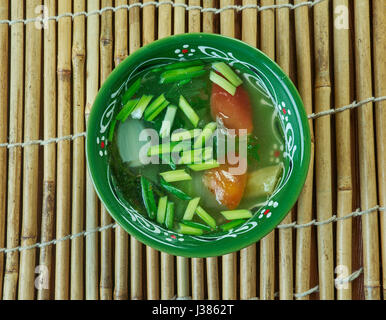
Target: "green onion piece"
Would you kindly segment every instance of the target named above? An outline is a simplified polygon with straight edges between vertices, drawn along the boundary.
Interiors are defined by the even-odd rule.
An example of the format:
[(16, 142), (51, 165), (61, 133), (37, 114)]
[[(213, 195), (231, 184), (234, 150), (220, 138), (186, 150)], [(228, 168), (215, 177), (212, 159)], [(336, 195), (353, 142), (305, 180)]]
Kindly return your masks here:
[(173, 142), (169, 143), (165, 143), (165, 144), (151, 146), (148, 151), (148, 156), (152, 156), (174, 152), (178, 152), (186, 150), (190, 148), (190, 146), (189, 145), (182, 142)]
[(132, 99), (134, 100), (129, 100), (118, 114), (116, 118), (118, 120), (124, 122), (126, 121), (128, 117), (134, 109), (137, 104), (139, 100), (140, 99)]
[(191, 61), (185, 61), (169, 64), (164, 66), (165, 71), (166, 70), (170, 70), (184, 68), (195, 66), (200, 66), (204, 64), (199, 60), (193, 60)]
[(200, 200), (200, 196), (189, 201), (188, 205), (185, 211), (183, 218), (183, 220), (192, 220), (193, 217)]
[(162, 94), (156, 98), (149, 106), (146, 110), (144, 114), (145, 120), (161, 105), (162, 105), (162, 103), (166, 101), (164, 94)]
[(172, 229), (173, 228), (174, 220), (174, 203), (169, 201), (167, 205), (166, 216), (165, 220), (165, 224), (168, 229)]
[(166, 108), (170, 103), (169, 101), (165, 101), (157, 108), (159, 109), (157, 109), (146, 119), (144, 119), (148, 121), (152, 121)]
[(197, 149), (185, 151), (182, 154), (178, 163), (179, 164), (187, 164), (200, 163), (207, 160), (212, 159), (213, 155), (213, 148), (211, 147), (207, 147), (205, 148)]
[(164, 196), (159, 199), (157, 214), (156, 220), (159, 224), (163, 224), (165, 221), (167, 205), (168, 201), (167, 196)]
[(210, 80), (221, 87), (233, 96), (235, 95), (236, 91), (236, 87), (224, 78), (212, 71), (210, 73)]
[(146, 95), (142, 96), (131, 115), (133, 119), (141, 119), (144, 112), (153, 97), (152, 95)]
[(122, 98), (122, 102), (124, 105), (135, 95), (139, 88), (141, 83), (141, 78), (138, 78), (127, 90), (123, 96)]
[(114, 131), (116, 126), (117, 120), (115, 119), (113, 120), (112, 121), (110, 127), (108, 139), (108, 141), (112, 142), (114, 134)]
[(182, 86), (191, 82), (192, 79), (191, 78), (187, 78), (189, 79), (182, 80), (177, 84), (180, 86)]
[(202, 229), (197, 228), (185, 225), (186, 224), (180, 223), (179, 226), (178, 232), (182, 234), (190, 235), (194, 235), (199, 236), (203, 234), (204, 230)]
[(219, 72), (230, 82), (235, 86), (237, 87), (241, 85), (243, 82), (239, 77), (232, 69), (232, 68), (225, 63), (223, 62), (217, 62), (212, 65), (215, 70)]
[(237, 219), (222, 225), (219, 227), (224, 231), (228, 231), (244, 223), (247, 220), (241, 219)]
[(192, 178), (186, 171), (182, 169), (183, 170), (179, 170), (164, 172), (159, 174), (164, 178), (164, 180), (167, 182), (174, 182), (183, 181), (192, 180)]
[(168, 192), (172, 194), (180, 199), (185, 200), (191, 200), (192, 198), (192, 197), (188, 195), (183, 191), (175, 187), (167, 182), (161, 177), (160, 182), (162, 187)]
[(194, 110), (183, 96), (181, 94), (179, 102), (179, 106), (184, 113), (196, 129), (199, 121), (199, 117), (198, 116)]
[(201, 76), (202, 75), (206, 72), (203, 66), (192, 66), (194, 67), (190, 67), (182, 69), (176, 69), (165, 71), (165, 72), (161, 74), (161, 84), (165, 84), (170, 83)]
[(176, 142), (174, 141), (179, 141), (188, 140), (192, 139), (200, 135), (202, 131), (199, 129), (186, 130), (182, 129), (183, 130), (177, 130), (171, 134), (171, 141)]
[(172, 105), (167, 108), (167, 109), (164, 120), (163, 119), (162, 125), (160, 131), (160, 137), (162, 138), (170, 136), (171, 128), (173, 124), (176, 115), (177, 109), (177, 107), (173, 105)]
[(215, 168), (217, 168), (221, 165), (215, 160), (210, 160), (200, 164), (196, 164), (188, 165), (189, 168), (194, 171), (202, 171), (209, 170)]
[(189, 221), (182, 221), (183, 224), (188, 226), (204, 230), (205, 231), (211, 231), (212, 229), (212, 228), (206, 225), (200, 223)]
[(212, 136), (215, 131), (217, 127), (217, 123), (215, 122), (211, 122), (206, 125), (202, 131), (201, 135), (197, 138), (194, 144), (194, 148), (196, 149), (202, 147), (208, 139)]
[(251, 211), (242, 209), (240, 210), (222, 211), (221, 213), (227, 220), (246, 219), (253, 217)]
[(148, 215), (150, 219), (154, 219), (156, 215), (157, 209), (157, 208), (151, 183), (145, 178), (146, 177), (141, 176), (141, 182), (142, 196)]
[(215, 229), (217, 225), (215, 219), (206, 212), (202, 207), (198, 206), (196, 210), (197, 215), (207, 224), (214, 229)]

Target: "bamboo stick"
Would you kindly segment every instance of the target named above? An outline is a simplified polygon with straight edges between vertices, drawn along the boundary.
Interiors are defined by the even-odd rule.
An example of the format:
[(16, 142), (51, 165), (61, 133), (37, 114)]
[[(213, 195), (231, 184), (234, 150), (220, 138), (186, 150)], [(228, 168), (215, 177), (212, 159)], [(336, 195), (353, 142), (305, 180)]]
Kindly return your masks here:
[[(72, 22), (70, 17), (66, 17), (59, 20), (58, 25), (58, 60), (57, 65), (58, 87), (58, 119), (57, 130), (58, 136), (66, 136), (70, 134), (71, 104), (71, 36)], [(56, 218), (56, 237), (61, 238), (67, 236), (70, 232), (70, 202), (71, 198), (70, 189), (71, 178), (70, 159), (70, 141), (63, 141), (57, 144), (57, 185)], [(55, 299), (60, 300), (67, 300), (69, 296), (69, 275), (70, 270), (69, 266), (70, 252), (70, 240), (60, 242), (56, 245), (55, 288)], [(58, 1), (58, 14), (71, 12), (72, 8), (71, 2), (63, 0)]]
[[(84, 132), (84, 114), (85, 94), (84, 90), (85, 70), (85, 16), (78, 16), (74, 18), (73, 44), (72, 53), (73, 75), (73, 134)], [(73, 235), (83, 231), (84, 227), (84, 173), (84, 138), (79, 138), (73, 141), (72, 190), (72, 226), (71, 231)], [(70, 294), (71, 300), (83, 300), (84, 267), (83, 262), (83, 237), (79, 237), (71, 240), (71, 289)], [(85, 0), (76, 0), (74, 3), (74, 13), (85, 11)]]
[[(236, 299), (237, 295), (237, 276), (236, 253), (231, 253), (222, 257), (222, 273), (223, 275), (222, 280), (223, 286), (222, 291), (222, 299), (229, 300)], [(235, 36), (235, 15), (234, 10), (227, 10), (220, 13), (220, 28), (221, 34), (226, 36), (233, 37)], [(220, 9), (227, 6), (234, 5), (234, 0), (220, 0)]]
[[(373, 117), (373, 104), (369, 103), (358, 108), (358, 130), (359, 152), (360, 183), (361, 205), (362, 211), (371, 208), (377, 205), (376, 172), (375, 165), (374, 134)], [(354, 0), (355, 26), (355, 45), (356, 67), (356, 84), (357, 100), (363, 100), (372, 96), (372, 77), (370, 35), (370, 31), (369, 2), (362, 0)], [(380, 299), (379, 266), (378, 223), (378, 217), (377, 212), (362, 216), (362, 229), (364, 264), (364, 286), (366, 299)]]
[[(313, 111), (311, 55), (310, 34), (309, 9), (306, 7), (300, 7), (295, 10), (295, 33), (296, 41), (297, 71), (298, 77), (297, 79), (299, 92), (302, 98), (306, 113), (311, 115)], [(311, 243), (311, 225), (310, 227), (300, 228), (296, 230), (296, 257), (295, 284), (297, 293), (305, 292), (310, 289)], [(311, 138), (311, 155), (309, 171), (302, 191), (298, 199), (297, 208), (297, 223), (302, 224), (309, 223), (312, 219), (313, 178), (314, 156), (314, 142), (313, 123), (311, 119), (309, 123)], [(304, 0), (295, 0), (294, 2), (295, 6)], [(298, 299), (308, 300), (310, 296), (306, 296)]]
[[(86, 98), (85, 117), (86, 127), (90, 112), (99, 88), (99, 25), (100, 27), (99, 15), (92, 15), (87, 18), (87, 39), (86, 48), (87, 52), (86, 73)], [(99, 268), (98, 245), (98, 233), (92, 233), (86, 235), (86, 249), (85, 296), (86, 300), (98, 300), (98, 272)], [(98, 202), (88, 170), (86, 176), (86, 230), (93, 230), (99, 226), (98, 211)], [(101, 9), (99, 0), (87, 0), (87, 11), (89, 12)]]
[[(330, 109), (331, 89), (330, 75), (329, 40), (329, 2), (323, 2), (314, 6), (314, 27), (315, 49), (315, 111), (319, 112)], [(315, 156), (316, 178), (316, 199), (317, 217), (318, 221), (324, 221), (332, 217), (332, 194), (331, 190), (332, 186), (331, 169), (332, 171), (331, 157), (330, 117), (321, 117), (315, 121)], [(332, 223), (317, 226), (318, 245), (319, 279), (320, 295), (320, 299), (327, 300), (334, 299), (334, 281)]]
[[(23, 123), (23, 109), (24, 67), (24, 24), (15, 24), (11, 26), (11, 43), (12, 43), (10, 55), (10, 106), (9, 129), (9, 143), (19, 143), (22, 141)], [(8, 176), (7, 215), (7, 248), (16, 248), (19, 244), (20, 210), (21, 161), (22, 149), (19, 147), (9, 149)], [(19, 251), (13, 251), (6, 254), (6, 261), (4, 277), (3, 296), (3, 300), (14, 300), (17, 296), (17, 284), (19, 273)], [(22, 2), (18, 1), (11, 1), (11, 20), (24, 19), (24, 7)]]
[[(44, 30), (44, 140), (56, 137), (56, 62), (56, 21), (48, 21), (48, 28)], [(41, 230), (41, 243), (52, 241), (54, 233), (54, 227), (56, 176), (56, 144), (44, 145), (44, 159), (43, 194)], [(38, 290), (38, 300), (47, 300), (51, 298), (53, 291), (50, 286), (53, 275), (53, 263), (52, 259), (53, 251), (53, 246), (45, 246), (40, 249), (39, 265), (45, 267), (48, 278), (45, 282), (48, 286), (41, 286)], [(56, 0), (45, 0), (44, 3), (48, 10), (48, 14), (56, 14)]]
[[(279, 290), (281, 300), (293, 300), (293, 268), (292, 245), (292, 228), (279, 229)], [(283, 8), (276, 11), (277, 53), (276, 54), (278, 63), (286, 74), (289, 75), (290, 71), (290, 37), (289, 9)], [(281, 224), (287, 224), (292, 222), (292, 212), (291, 210), (283, 220)], [(276, 4), (279, 5), (288, 4), (289, 0), (276, 0)]]
[[(212, 12), (204, 12), (202, 16), (203, 24), (203, 32), (206, 33), (213, 33), (214, 31), (214, 13)], [(203, 7), (206, 8), (213, 8), (214, 4), (214, 0), (203, 0)]]
[[(188, 19), (189, 25), (188, 32), (191, 33), (195, 33), (200, 32), (201, 28), (201, 13), (199, 9), (195, 9), (193, 10), (189, 10), (188, 13)], [(200, 0), (189, 0), (188, 2), (189, 6), (200, 6)]]
[(204, 259), (200, 258), (193, 258), (192, 261), (192, 299), (197, 300), (203, 300), (204, 298)]
[[(35, 25), (31, 23), (26, 25), (26, 48), (25, 91), (25, 114), (24, 139), (26, 141), (39, 139), (40, 101), (41, 63), (41, 30), (37, 29)], [(21, 246), (29, 246), (37, 242), (37, 219), (38, 201), (37, 197), (38, 179), (39, 147), (35, 146), (29, 146), (24, 149), (23, 180), (23, 210), (21, 240)], [(22, 300), (30, 300), (34, 299), (35, 288), (34, 284), (35, 276), (35, 267), (36, 249), (30, 249), (21, 251), (20, 260), (20, 271), (18, 293), (18, 298)], [(27, 19), (36, 16), (35, 9), (42, 2), (39, 0), (31, 0), (26, 5), (26, 13)]]
[[(254, 244), (240, 251), (240, 299), (249, 299), (257, 296), (256, 287), (256, 244)], [(242, 11), (242, 40), (254, 47), (257, 47), (257, 9), (246, 9)], [(274, 266), (268, 256), (264, 256), (264, 266), (267, 266), (263, 278), (266, 279), (270, 279), (271, 271), (272, 269), (274, 272)], [(254, 0), (243, 0), (242, 5), (256, 5), (258, 1)], [(274, 244), (274, 238), (269, 244)], [(265, 237), (262, 241), (267, 244)]]
[[(385, 32), (386, 28), (386, 11), (385, 2), (379, 0), (375, 0), (373, 3), (373, 32), (374, 54), (374, 80), (375, 94), (377, 97), (386, 96), (386, 65), (385, 61), (386, 49), (386, 36)], [(386, 208), (386, 148), (385, 144), (386, 138), (386, 132), (385, 128), (386, 124), (386, 101), (376, 103), (375, 107), (376, 113), (377, 156), (378, 172), (378, 185), (379, 203), (381, 207)], [(382, 210), (380, 219), (381, 225), (381, 249), (382, 255), (383, 277), (382, 281), (383, 287), (383, 299), (386, 299), (386, 211)]]
[[(185, 16), (186, 12), (185, 8), (177, 6), (177, 7), (174, 8), (174, 34), (180, 34), (185, 33)], [(174, 0), (175, 4), (185, 4), (185, 0)]]
[[(143, 299), (142, 276), (142, 244), (133, 237), (130, 237), (131, 249), (131, 290), (131, 300), (139, 300)], [(129, 35), (130, 43), (129, 45), (130, 53), (132, 53), (139, 49), (141, 44), (140, 31), (140, 13), (138, 7), (133, 7), (129, 12), (129, 26), (130, 30)], [(130, 5), (138, 1), (136, 0), (130, 0)]]
[(176, 258), (177, 262), (177, 298), (185, 298), (189, 296), (189, 259), (188, 259), (184, 257), (179, 257), (179, 256)]
[[(174, 294), (174, 256), (161, 252), (161, 299), (165, 300), (173, 298)], [(167, 4), (168, 5), (162, 5), (159, 7), (158, 18), (158, 39), (160, 39), (171, 35), (171, 5)]]
[[(152, 300), (158, 300), (160, 296), (159, 291), (159, 253), (155, 250), (150, 247), (146, 247), (146, 258), (147, 290), (147, 299)], [(143, 9), (143, 26), (142, 30), (143, 34), (143, 46), (154, 41), (154, 32), (155, 10), (154, 6), (148, 6)], [(151, 1), (152, 0), (144, 0), (144, 3)]]
[[(265, 300), (274, 300), (275, 282), (275, 271), (274, 267), (275, 263), (275, 232), (274, 230), (260, 241), (260, 299)], [(273, 10), (265, 10), (261, 12), (260, 45), (261, 45), (260, 49), (272, 59), (275, 59), (275, 15)], [(274, 0), (261, 0), (260, 5), (263, 6), (274, 5)]]
[[(101, 232), (101, 261), (100, 284), (100, 300), (112, 300), (113, 296), (112, 269), (112, 230), (110, 228)], [(101, 62), (100, 77), (100, 83), (103, 84), (108, 76), (111, 72), (113, 67), (112, 62), (113, 64), (113, 15), (111, 11), (107, 11), (102, 13), (101, 22), (100, 53)], [(109, 214), (103, 205), (101, 205), (101, 227), (112, 224), (112, 220)], [(102, 0), (101, 4), (101, 8), (113, 6), (112, 0)]]
[[(0, 85), (0, 143), (6, 143), (8, 134), (8, 55), (8, 25), (4, 24), (0, 26), (0, 47), (3, 49), (0, 53), (0, 73), (3, 77), (3, 81)], [(7, 173), (7, 148), (0, 148), (0, 190), (3, 190), (0, 193), (0, 248), (4, 248), (5, 238), (5, 229), (6, 207), (6, 197), (7, 193), (6, 189)], [(2, 0), (0, 3), (0, 19), (9, 19), (9, 4), (7, 0)], [(3, 277), (4, 265), (4, 253), (0, 253), (0, 301), (2, 298)]]
[[(352, 169), (351, 160), (351, 144), (350, 111), (346, 111), (341, 113), (336, 114), (336, 143), (338, 147), (336, 148), (337, 156), (337, 213), (338, 217), (343, 217), (352, 212), (352, 180), (351, 173)], [(350, 42), (350, 36), (349, 29), (334, 27), (334, 54), (335, 98), (335, 107), (341, 107), (350, 104), (350, 52), (349, 48)], [(344, 272), (344, 276), (352, 273), (352, 219), (337, 220), (337, 260), (338, 272)], [(337, 287), (337, 298), (340, 300), (351, 300), (352, 296), (352, 287), (350, 281), (343, 286), (341, 285)], [(342, 6), (348, 9), (348, 0), (334, 0), (333, 4), (334, 10)]]
[[(120, 227), (117, 227), (115, 233), (115, 276), (114, 295), (114, 299), (119, 300), (124, 300), (128, 299), (128, 277), (129, 273), (128, 258), (128, 233)], [(128, 54), (128, 32), (127, 28), (128, 24), (128, 13), (126, 9), (121, 9), (116, 12), (115, 19), (115, 64), (116, 66), (126, 58)], [(116, 0), (116, 6), (127, 5), (127, 0)]]

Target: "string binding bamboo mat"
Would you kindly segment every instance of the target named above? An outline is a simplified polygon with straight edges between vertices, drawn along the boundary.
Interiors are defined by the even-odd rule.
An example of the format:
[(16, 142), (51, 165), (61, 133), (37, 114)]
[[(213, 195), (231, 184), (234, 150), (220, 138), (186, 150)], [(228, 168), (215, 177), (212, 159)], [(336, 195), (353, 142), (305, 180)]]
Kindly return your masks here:
[[(386, 102), (386, 3), (382, 0), (242, 0), (181, 0), (160, 2), (127, 0), (38, 0), (16, 1), (0, 0), (0, 299), (258, 299), (383, 299), (386, 292), (386, 217), (386, 150), (385, 146)], [(260, 49), (277, 62), (296, 84), (304, 102), (313, 137), (311, 168), (299, 200), (285, 220), (263, 240), (239, 252), (218, 258), (189, 259), (167, 255), (143, 246), (114, 223), (95, 195), (86, 167), (84, 149), (87, 118), (97, 91), (114, 67), (135, 50), (159, 38), (185, 32), (212, 32), (238, 38)]]

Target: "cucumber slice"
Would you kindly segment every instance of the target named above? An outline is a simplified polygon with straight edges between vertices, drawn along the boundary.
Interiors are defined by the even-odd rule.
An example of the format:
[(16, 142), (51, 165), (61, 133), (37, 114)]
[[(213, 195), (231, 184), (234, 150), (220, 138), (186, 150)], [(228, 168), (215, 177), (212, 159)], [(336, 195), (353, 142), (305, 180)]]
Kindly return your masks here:
[(203, 234), (204, 230), (202, 229), (197, 228), (185, 225), (186, 224), (180, 223), (179, 226), (178, 232), (182, 234), (190, 235), (194, 235), (199, 236)]
[(176, 171), (171, 171), (160, 173), (160, 174), (165, 181), (171, 183), (169, 182), (174, 182), (183, 181), (192, 180), (192, 177), (184, 170), (174, 170)]
[(243, 210), (236, 210), (226, 211), (222, 211), (221, 214), (228, 220), (244, 219), (248, 219), (252, 217), (252, 215), (251, 211), (242, 209)]
[(210, 73), (210, 80), (221, 87), (233, 96), (235, 95), (236, 91), (237, 88), (232, 84), (224, 78), (212, 71)]
[(159, 200), (158, 206), (156, 219), (157, 223), (162, 224), (164, 224), (166, 215), (167, 206), (168, 200), (167, 196), (163, 196), (165, 197), (161, 197)]
[(230, 82), (235, 86), (237, 87), (241, 85), (243, 82), (239, 77), (232, 69), (232, 68), (225, 63), (223, 62), (217, 62), (212, 65), (215, 70), (219, 72)]
[(217, 225), (215, 219), (206, 212), (202, 207), (198, 206), (196, 210), (197, 215), (207, 224), (214, 229), (215, 229)]
[(189, 201), (188, 205), (185, 211), (185, 213), (183, 217), (183, 220), (192, 220), (193, 217), (199, 203), (200, 199), (200, 196)]
[(199, 121), (199, 117), (197, 114), (184, 97), (181, 94), (179, 102), (179, 106), (184, 113), (190, 121), (195, 128), (197, 127)]

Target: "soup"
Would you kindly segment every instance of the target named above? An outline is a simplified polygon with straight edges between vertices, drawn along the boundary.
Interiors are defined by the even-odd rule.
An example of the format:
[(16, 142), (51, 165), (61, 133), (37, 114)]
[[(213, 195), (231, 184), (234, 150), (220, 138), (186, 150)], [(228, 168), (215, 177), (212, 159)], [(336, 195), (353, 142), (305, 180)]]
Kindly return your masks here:
[(280, 182), (283, 169), (284, 138), (277, 112), (272, 102), (262, 89), (252, 85), (243, 73), (220, 61), (207, 62), (200, 60), (195, 60), (162, 65), (146, 69), (126, 85), (126, 90), (120, 98), (121, 107), (114, 116), (109, 135), (109, 165), (113, 183), (117, 193), (136, 210), (163, 227), (181, 233), (199, 236), (204, 234), (228, 231), (241, 225), (253, 216), (255, 209), (264, 204)]

